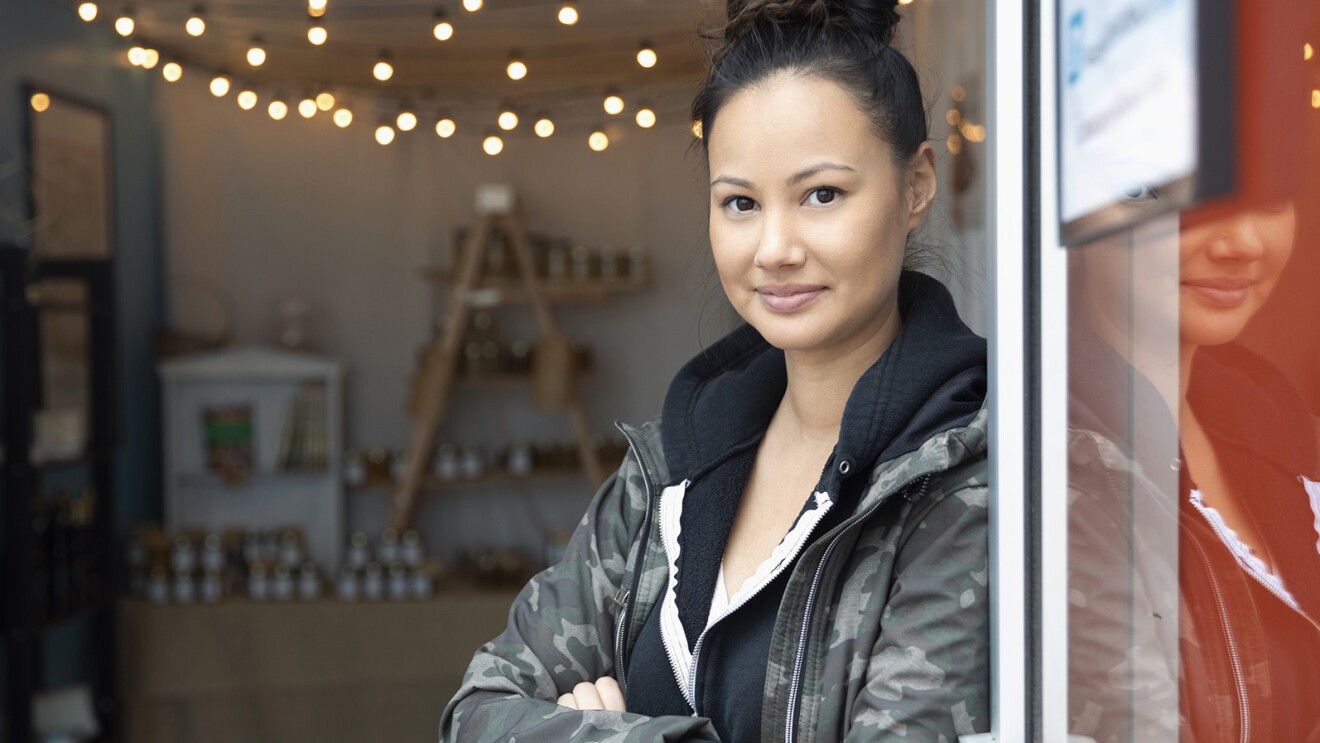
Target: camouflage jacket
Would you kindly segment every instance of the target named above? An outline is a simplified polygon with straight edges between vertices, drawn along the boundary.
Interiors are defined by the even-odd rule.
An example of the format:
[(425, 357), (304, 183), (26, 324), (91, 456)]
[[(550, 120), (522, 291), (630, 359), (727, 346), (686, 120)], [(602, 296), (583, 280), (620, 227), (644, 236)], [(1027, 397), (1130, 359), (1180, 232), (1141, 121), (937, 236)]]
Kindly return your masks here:
[[(811, 540), (790, 574), (774, 629), (762, 708), (763, 741), (955, 741), (957, 736), (988, 730), (989, 645), (986, 414), (984, 407), (969, 424), (933, 435), (917, 449), (874, 466), (861, 499), (848, 519)], [(631, 443), (628, 458), (598, 491), (573, 536), (562, 561), (534, 577), (514, 601), (504, 633), (477, 650), (460, 689), (443, 713), (439, 736), (445, 741), (718, 741), (710, 720), (697, 716), (648, 717), (626, 712), (580, 711), (557, 705), (555, 700), (581, 682), (614, 675), (626, 687), (626, 656), (667, 583), (667, 560), (655, 522), (661, 486), (670, 479), (661, 442), (659, 421), (639, 427), (619, 426)]]

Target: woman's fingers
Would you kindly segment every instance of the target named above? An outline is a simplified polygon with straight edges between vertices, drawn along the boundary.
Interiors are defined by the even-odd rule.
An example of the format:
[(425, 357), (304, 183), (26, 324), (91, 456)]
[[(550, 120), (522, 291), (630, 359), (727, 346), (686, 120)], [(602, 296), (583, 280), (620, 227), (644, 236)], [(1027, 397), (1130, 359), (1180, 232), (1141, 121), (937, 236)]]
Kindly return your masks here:
[(577, 705), (573, 693), (568, 693), (558, 697), (557, 704), (568, 707), (573, 709), (577, 709)]
[(605, 709), (603, 702), (595, 684), (588, 682), (583, 682), (575, 686), (573, 692), (573, 696), (576, 702), (576, 708), (580, 710), (601, 710)]
[(621, 712), (626, 711), (625, 701), (621, 690), (616, 680), (612, 677), (601, 677), (595, 684), (595, 688), (606, 710)]

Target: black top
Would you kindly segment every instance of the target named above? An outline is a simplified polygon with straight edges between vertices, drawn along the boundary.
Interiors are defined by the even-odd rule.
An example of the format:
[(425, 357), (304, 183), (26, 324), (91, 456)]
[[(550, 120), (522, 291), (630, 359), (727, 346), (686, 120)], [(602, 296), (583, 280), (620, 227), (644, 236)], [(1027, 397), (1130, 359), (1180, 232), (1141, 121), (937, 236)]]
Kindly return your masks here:
[[(688, 642), (693, 644), (704, 629), (730, 530), (759, 445), (786, 388), (785, 356), (746, 324), (686, 364), (670, 386), (662, 416), (665, 457), (674, 483), (689, 480), (680, 521), (677, 605)], [(903, 272), (899, 286), (899, 310), (904, 324), (890, 346), (856, 383), (845, 406), (839, 440), (813, 491), (827, 492), (835, 504), (827, 519), (815, 527), (817, 536), (848, 515), (875, 465), (914, 450), (935, 434), (968, 424), (982, 407), (986, 388), (986, 343), (961, 322), (946, 287), (924, 274)], [(626, 701), (628, 711), (654, 716), (667, 714), (707, 716), (725, 741), (760, 741), (761, 706), (771, 637), (790, 568), (706, 634), (696, 666), (695, 710), (689, 707), (673, 674), (659, 628), (659, 611), (653, 609), (630, 655)], [(811, 493), (803, 493), (805, 513)]]

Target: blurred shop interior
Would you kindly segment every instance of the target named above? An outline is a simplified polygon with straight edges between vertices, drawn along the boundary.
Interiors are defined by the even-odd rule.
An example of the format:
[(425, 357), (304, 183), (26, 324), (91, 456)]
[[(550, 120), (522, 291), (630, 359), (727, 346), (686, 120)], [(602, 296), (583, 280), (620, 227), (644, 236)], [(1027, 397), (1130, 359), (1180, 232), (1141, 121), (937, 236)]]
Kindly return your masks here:
[[(430, 740), (473, 650), (501, 630), (510, 600), (529, 575), (555, 559), (598, 485), (627, 452), (613, 421), (644, 422), (658, 414), (667, 383), (681, 364), (736, 324), (708, 258), (706, 175), (687, 110), (703, 72), (705, 45), (699, 33), (724, 6), (709, 0), (329, 0), (265, 2), (6, 0), (0, 16), (0, 229), (3, 330), (4, 723), (8, 739), (173, 741)], [(938, 205), (920, 237), (974, 331), (986, 333), (986, 27), (982, 2), (912, 0), (901, 5), (900, 43), (923, 76), (941, 177)]]

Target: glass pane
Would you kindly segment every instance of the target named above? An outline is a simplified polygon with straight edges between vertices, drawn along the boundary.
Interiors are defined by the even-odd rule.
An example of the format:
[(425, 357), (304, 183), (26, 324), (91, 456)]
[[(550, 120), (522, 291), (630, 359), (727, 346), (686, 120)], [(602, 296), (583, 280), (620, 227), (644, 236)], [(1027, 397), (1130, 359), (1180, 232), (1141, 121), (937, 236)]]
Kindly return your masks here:
[(1320, 273), (1320, 253), (1307, 249), (1320, 235), (1315, 205), (1320, 194), (1320, 67), (1312, 46), (1320, 43), (1320, 16), (1310, 3), (1290, 2), (1239, 10), (1235, 111), (1237, 186), (1232, 195), (1077, 249), (1069, 255), (1069, 733), (1098, 741), (1320, 741), (1320, 623), (1320, 473), (1317, 469), (1320, 394), (1320, 302), (1312, 286)]

